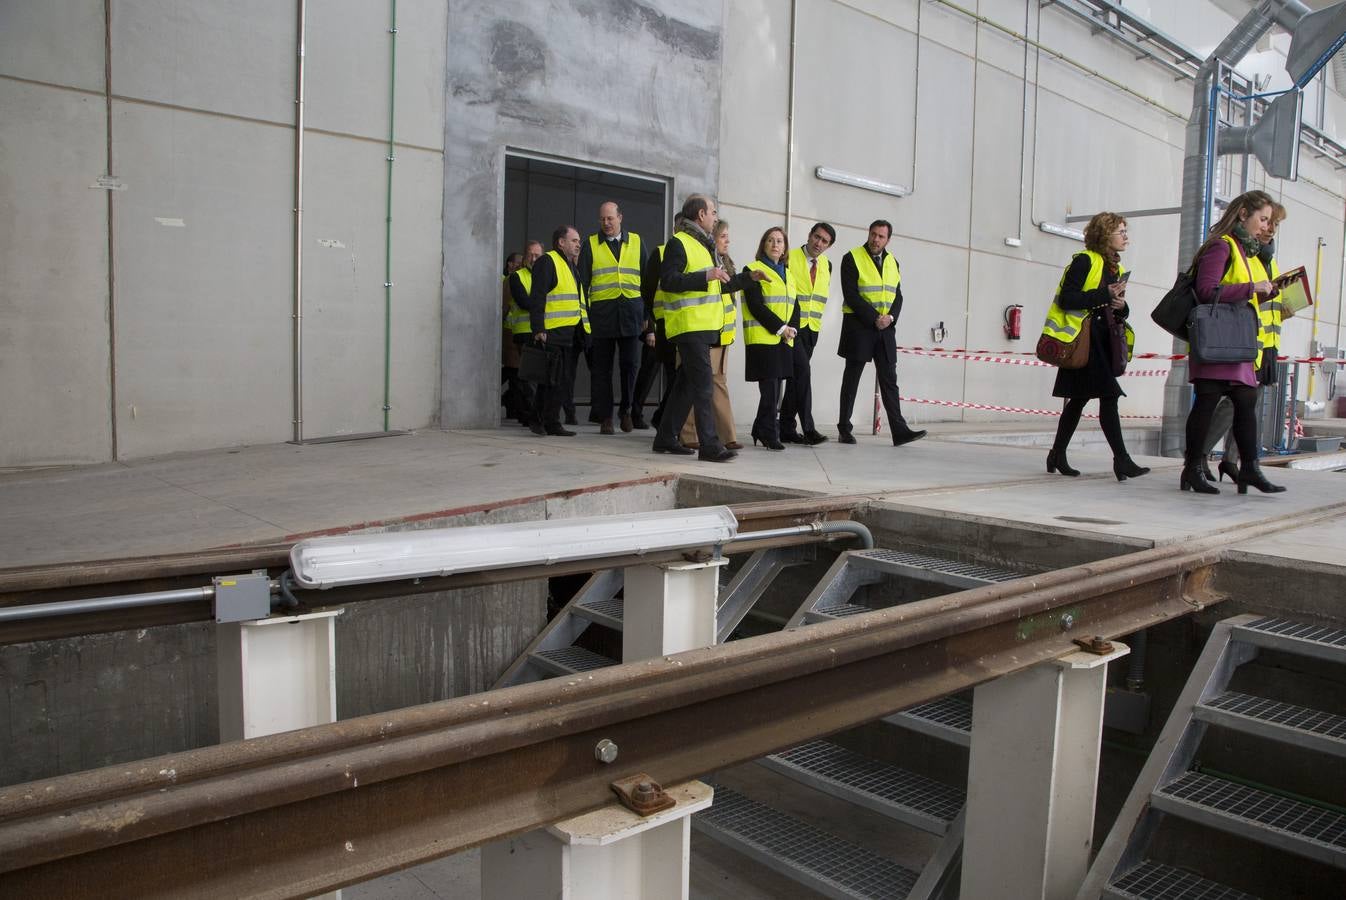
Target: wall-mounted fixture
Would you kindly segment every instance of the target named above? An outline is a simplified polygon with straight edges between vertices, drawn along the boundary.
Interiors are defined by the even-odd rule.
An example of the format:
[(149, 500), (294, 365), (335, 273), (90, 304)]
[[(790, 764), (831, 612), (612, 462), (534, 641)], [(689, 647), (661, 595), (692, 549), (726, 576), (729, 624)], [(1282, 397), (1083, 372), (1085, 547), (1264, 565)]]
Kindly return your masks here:
[(1046, 233), (1067, 238), (1081, 242), (1085, 241), (1083, 231), (1049, 222), (1042, 222), (1038, 224), (1040, 230)]
[(815, 170), (815, 174), (818, 179), (846, 185), (899, 197), (907, 196), (912, 192), (911, 188), (896, 184), (876, 180), (867, 177), (825, 167), (819, 165)]

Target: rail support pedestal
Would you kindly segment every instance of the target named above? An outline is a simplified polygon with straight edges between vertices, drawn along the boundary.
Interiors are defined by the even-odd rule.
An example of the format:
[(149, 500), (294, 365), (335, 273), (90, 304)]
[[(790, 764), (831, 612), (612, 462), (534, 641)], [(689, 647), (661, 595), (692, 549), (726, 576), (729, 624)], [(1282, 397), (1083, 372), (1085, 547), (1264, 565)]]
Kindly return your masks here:
[[(690, 814), (711, 805), (713, 788), (695, 780), (665, 790), (678, 804), (665, 812), (642, 818), (614, 801), (601, 809), (508, 840), (486, 845), (481, 854), (482, 900), (552, 900), (578, 897), (609, 900), (685, 900), (689, 896)], [(629, 663), (715, 644), (719, 570), (728, 560), (719, 557), (705, 562), (631, 566), (624, 571), (623, 663)], [(613, 770), (614, 779), (631, 773), (622, 770), (619, 746)]]
[(1091, 847), (1106, 680), (1107, 663), (1130, 652), (1126, 646), (1114, 643), (1110, 652), (1101, 654), (1078, 652), (987, 683), (975, 688), (961, 888), (962, 897), (1013, 897), (1028, 900), (1063, 900), (1073, 898), (1087, 871)]

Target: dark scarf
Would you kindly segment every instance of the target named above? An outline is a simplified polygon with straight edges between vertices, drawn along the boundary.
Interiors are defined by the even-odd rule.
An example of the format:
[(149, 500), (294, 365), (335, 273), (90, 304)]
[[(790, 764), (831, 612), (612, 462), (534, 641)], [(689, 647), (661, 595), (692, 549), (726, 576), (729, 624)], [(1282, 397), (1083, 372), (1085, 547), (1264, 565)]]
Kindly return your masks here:
[(1262, 246), (1260, 241), (1257, 238), (1250, 235), (1242, 223), (1235, 223), (1231, 231), (1231, 235), (1239, 242), (1247, 256), (1256, 256), (1260, 251)]

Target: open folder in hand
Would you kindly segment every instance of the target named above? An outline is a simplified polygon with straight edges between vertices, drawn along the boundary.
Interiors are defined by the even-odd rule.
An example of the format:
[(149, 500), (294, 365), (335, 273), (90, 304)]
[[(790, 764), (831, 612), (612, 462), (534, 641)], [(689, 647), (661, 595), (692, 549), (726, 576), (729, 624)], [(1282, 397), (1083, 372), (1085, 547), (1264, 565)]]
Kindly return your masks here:
[(1279, 287), (1282, 306), (1282, 315), (1287, 318), (1314, 304), (1305, 268), (1301, 267), (1283, 273), (1276, 279), (1276, 283)]

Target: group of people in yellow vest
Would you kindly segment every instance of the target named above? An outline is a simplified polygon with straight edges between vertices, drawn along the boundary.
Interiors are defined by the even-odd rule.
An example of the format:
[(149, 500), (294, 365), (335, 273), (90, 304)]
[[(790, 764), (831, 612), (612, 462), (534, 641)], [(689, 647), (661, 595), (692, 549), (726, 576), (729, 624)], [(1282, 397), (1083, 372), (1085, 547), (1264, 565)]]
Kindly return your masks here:
[[(788, 250), (785, 230), (773, 226), (761, 236), (754, 259), (737, 273), (728, 255), (728, 229), (711, 197), (694, 193), (685, 200), (669, 242), (647, 251), (639, 235), (622, 230), (620, 208), (611, 200), (600, 207), (600, 230), (583, 242), (574, 226), (557, 227), (548, 253), (535, 241), (505, 264), (504, 321), (514, 347), (543, 349), (555, 359), (554, 375), (527, 384), (506, 356), (504, 374), (506, 411), (539, 435), (571, 436), (574, 366), (586, 344), (592, 345), (592, 419), (604, 434), (656, 427), (652, 450), (722, 463), (733, 459), (739, 449), (724, 383), (726, 348), (735, 341), (741, 305), (746, 378), (759, 384), (760, 400), (751, 431), (754, 444), (779, 452), (789, 443), (815, 445), (829, 440), (817, 429), (812, 412), (811, 362), (830, 292), (832, 266), (825, 254), (836, 239), (835, 229), (825, 221), (814, 224), (804, 245)], [(837, 353), (845, 360), (838, 432), (842, 444), (856, 444), (850, 419), (863, 369), (873, 361), (893, 444), (900, 447), (927, 434), (909, 426), (901, 413), (896, 380), (895, 324), (902, 307), (900, 267), (886, 249), (893, 227), (882, 219), (871, 224), (865, 244), (848, 252), (841, 263), (842, 321)], [(653, 375), (662, 364), (668, 374), (666, 394), (648, 424), (641, 413)], [(619, 400), (611, 383), (614, 360), (622, 383)]]
[[(1268, 494), (1285, 490), (1267, 480), (1259, 468), (1256, 408), (1261, 387), (1276, 382), (1283, 309), (1278, 281), (1281, 273), (1274, 257), (1274, 236), (1287, 211), (1264, 191), (1250, 191), (1232, 200), (1191, 262), (1196, 298), (1201, 303), (1250, 303), (1258, 313), (1257, 359), (1241, 363), (1208, 363), (1194, 357), (1189, 359), (1189, 378), (1195, 395), (1186, 425), (1185, 462), (1180, 479), (1180, 490), (1206, 494), (1220, 493), (1208, 464), (1211, 450), (1232, 424), (1232, 441), (1219, 465), (1220, 481), (1228, 476), (1242, 495), (1250, 486)], [(1124, 393), (1117, 379), (1131, 355), (1134, 341), (1126, 299), (1127, 271), (1119, 260), (1129, 241), (1125, 217), (1107, 211), (1093, 217), (1085, 228), (1085, 250), (1075, 255), (1063, 274), (1043, 327), (1043, 334), (1066, 344), (1083, 339), (1082, 330), (1089, 323), (1089, 356), (1083, 368), (1059, 369), (1052, 394), (1065, 400), (1054, 443), (1046, 459), (1047, 472), (1077, 477), (1080, 473), (1067, 461), (1067, 449), (1087, 401), (1098, 399), (1101, 427), (1113, 452), (1113, 471), (1119, 482), (1147, 474), (1150, 470), (1135, 463), (1125, 449), (1117, 402)], [(1221, 422), (1215, 421), (1222, 408), (1233, 413)]]

